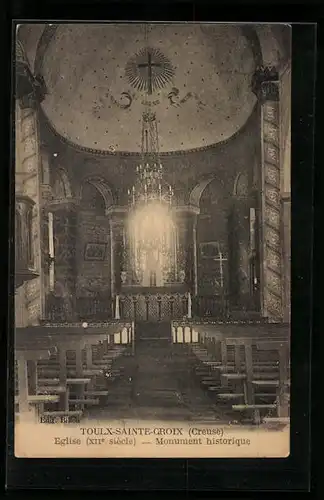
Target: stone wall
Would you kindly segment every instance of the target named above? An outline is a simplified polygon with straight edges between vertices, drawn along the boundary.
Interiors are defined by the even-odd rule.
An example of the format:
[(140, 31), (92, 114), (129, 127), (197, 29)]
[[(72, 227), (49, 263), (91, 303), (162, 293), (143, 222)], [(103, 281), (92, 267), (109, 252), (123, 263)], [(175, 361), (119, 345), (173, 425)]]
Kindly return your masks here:
[[(254, 111), (245, 126), (233, 137), (227, 141), (208, 147), (195, 150), (162, 154), (161, 159), (164, 169), (165, 182), (173, 186), (175, 193), (175, 199), (181, 204), (187, 204), (191, 190), (205, 177), (212, 175), (223, 180), (232, 186), (236, 175), (246, 169), (251, 169), (255, 161), (255, 151), (258, 146), (258, 114)], [(112, 191), (115, 204), (121, 204), (127, 203), (127, 189), (133, 185), (136, 177), (136, 166), (140, 160), (140, 155), (119, 153), (98, 155), (85, 151), (78, 150), (59, 141), (53, 145), (53, 150), (58, 152), (61, 164), (67, 169), (73, 192), (80, 193), (84, 180), (91, 176), (97, 176), (103, 178)]]
[(44, 309), (43, 282), (41, 264), (40, 203), (41, 196), (40, 187), (40, 166), (39, 147), (38, 124), (37, 111), (32, 107), (26, 107), (23, 110), (17, 100), (16, 105), (16, 125), (15, 150), (16, 154), (15, 161), (15, 171), (16, 193), (25, 195), (35, 202), (32, 213), (32, 236), (31, 241), (34, 260), (34, 270), (39, 276), (30, 281), (25, 283), (17, 290), (15, 300), (16, 322), (16, 326), (24, 326), (38, 324), (39, 320), (43, 313)]
[[(80, 210), (78, 214), (78, 227), (76, 257), (77, 281), (76, 293), (78, 297), (82, 297), (93, 296), (97, 294), (102, 294), (109, 295), (111, 282), (110, 241), (110, 236), (109, 217), (102, 215), (97, 215), (93, 212)], [(106, 245), (104, 259), (102, 260), (93, 260), (85, 255), (87, 245), (93, 243), (103, 243)]]
[[(205, 188), (200, 201), (200, 214), (198, 215), (197, 232), (198, 281), (198, 295), (212, 295), (216, 293), (221, 293), (222, 286), (227, 284), (221, 282), (223, 278), (227, 277), (227, 260), (220, 264), (219, 257), (219, 250), (226, 259), (228, 256), (228, 225), (227, 220), (228, 212), (231, 201), (231, 195), (228, 189), (224, 189), (224, 184), (218, 181), (214, 181)], [(224, 276), (221, 276), (221, 264)]]
[[(208, 177), (217, 179), (206, 185), (201, 197), (201, 213), (198, 217), (197, 233), (198, 237), (198, 281), (200, 281), (200, 292), (207, 294), (214, 293), (214, 281), (219, 278), (219, 262), (201, 258), (201, 244), (218, 241), (226, 258), (227, 253), (228, 227), (227, 222), (228, 209), (238, 173), (246, 172), (251, 177), (256, 160), (259, 137), (257, 114), (253, 113), (246, 125), (238, 134), (227, 141), (208, 148), (183, 152), (175, 152), (160, 156), (164, 169), (165, 181), (173, 186), (176, 202), (180, 205), (188, 204), (190, 195), (193, 189)], [(76, 150), (61, 142), (52, 148), (58, 153), (58, 164), (63, 165), (68, 175), (72, 191), (76, 197), (80, 196), (86, 180), (90, 178), (102, 179), (112, 192), (112, 204), (127, 204), (127, 190), (135, 180), (136, 166), (141, 157), (131, 154), (92, 155), (84, 151)], [(77, 296), (89, 296), (97, 292), (108, 293), (111, 285), (110, 265), (110, 247), (108, 217), (96, 215), (92, 212), (83, 211), (80, 206), (78, 224), (79, 233), (77, 239)], [(84, 261), (85, 244), (97, 241), (107, 242), (106, 257), (104, 261)]]
[(281, 133), (281, 170), (282, 174), (281, 183), (282, 215), (282, 249), (283, 303), (283, 318), (285, 322), (290, 322), (291, 270), (291, 247), (290, 243), (291, 237), (291, 66), (288, 65), (284, 67), (280, 77), (280, 105)]

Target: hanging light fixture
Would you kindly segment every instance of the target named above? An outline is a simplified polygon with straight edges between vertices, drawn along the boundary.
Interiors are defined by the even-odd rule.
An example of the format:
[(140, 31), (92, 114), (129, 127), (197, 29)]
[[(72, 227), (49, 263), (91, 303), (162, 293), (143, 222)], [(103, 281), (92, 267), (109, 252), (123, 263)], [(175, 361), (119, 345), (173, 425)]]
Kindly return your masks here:
[(148, 49), (148, 36), (147, 25), (145, 25), (145, 38), (146, 50), (145, 54), (149, 56), (146, 64), (142, 64), (147, 70), (146, 76), (147, 80), (146, 90), (147, 92), (147, 98), (145, 108), (142, 114), (141, 153), (140, 162), (136, 167), (136, 182), (128, 192), (129, 199), (131, 206), (150, 203), (154, 202), (172, 204), (174, 193), (172, 186), (165, 183), (163, 176), (163, 167), (160, 156), (159, 149), (159, 143), (156, 113), (151, 110), (149, 106), (149, 98), (152, 93), (152, 67), (157, 66), (151, 56), (152, 49)]
[(135, 184), (128, 191), (129, 200), (131, 205), (144, 204), (153, 202), (166, 203), (171, 205), (174, 194), (172, 186), (165, 183), (163, 176), (163, 166), (159, 154), (158, 131), (157, 127), (156, 114), (150, 110), (143, 112), (142, 119), (142, 136), (141, 157), (140, 162), (136, 167), (137, 178)]

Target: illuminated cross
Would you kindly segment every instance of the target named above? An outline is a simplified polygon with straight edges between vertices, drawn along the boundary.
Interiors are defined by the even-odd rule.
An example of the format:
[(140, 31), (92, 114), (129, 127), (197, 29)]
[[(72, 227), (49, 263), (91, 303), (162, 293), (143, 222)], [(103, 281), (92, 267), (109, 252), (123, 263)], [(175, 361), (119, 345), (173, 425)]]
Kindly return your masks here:
[(148, 72), (148, 94), (152, 95), (152, 68), (155, 67), (161, 67), (162, 65), (161, 63), (153, 62), (152, 59), (152, 55), (150, 51), (147, 51), (147, 58), (148, 56), (147, 62), (138, 64), (138, 68), (147, 68)]
[(222, 252), (219, 249), (218, 258), (214, 258), (215, 261), (219, 261), (220, 267), (220, 283), (222, 290), (224, 286), (224, 272), (223, 263), (228, 260), (227, 258), (223, 256)]

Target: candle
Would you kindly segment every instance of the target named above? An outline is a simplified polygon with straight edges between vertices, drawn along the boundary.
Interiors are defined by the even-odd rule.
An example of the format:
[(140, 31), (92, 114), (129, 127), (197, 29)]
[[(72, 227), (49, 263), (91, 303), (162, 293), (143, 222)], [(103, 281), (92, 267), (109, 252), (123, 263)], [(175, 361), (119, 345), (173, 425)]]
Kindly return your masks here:
[(48, 229), (49, 235), (48, 233), (49, 241), (49, 253), (50, 257), (54, 258), (54, 239), (53, 220), (53, 214), (54, 213), (50, 212), (48, 214)]
[(54, 289), (55, 280), (54, 261), (54, 249), (54, 232), (53, 213), (49, 211), (48, 218), (48, 235), (49, 241), (49, 256), (51, 259), (49, 267), (49, 287), (52, 292)]
[(116, 295), (115, 313), (115, 319), (120, 319), (120, 314), (119, 299), (119, 295)]
[(188, 294), (188, 318), (191, 319), (192, 317), (192, 306), (191, 295), (189, 291)]

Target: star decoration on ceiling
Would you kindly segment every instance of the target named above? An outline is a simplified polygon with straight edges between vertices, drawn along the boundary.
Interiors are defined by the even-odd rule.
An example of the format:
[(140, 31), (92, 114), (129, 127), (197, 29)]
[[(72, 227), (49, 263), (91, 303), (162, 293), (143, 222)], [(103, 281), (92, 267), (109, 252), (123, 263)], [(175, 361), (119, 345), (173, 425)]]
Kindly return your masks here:
[(137, 90), (146, 92), (150, 95), (155, 91), (161, 89), (167, 84), (171, 82), (175, 72), (174, 68), (169, 60), (159, 49), (149, 48), (145, 48), (140, 50), (137, 54), (130, 59), (126, 65), (125, 72), (130, 84)]

